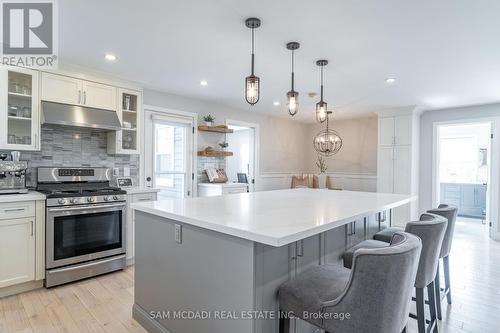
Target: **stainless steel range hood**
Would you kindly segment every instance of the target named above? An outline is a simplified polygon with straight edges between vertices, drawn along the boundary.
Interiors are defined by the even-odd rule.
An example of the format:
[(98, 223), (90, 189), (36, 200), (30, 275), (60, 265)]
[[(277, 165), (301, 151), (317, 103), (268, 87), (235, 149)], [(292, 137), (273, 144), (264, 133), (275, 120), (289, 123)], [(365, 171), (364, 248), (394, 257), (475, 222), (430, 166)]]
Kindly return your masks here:
[(115, 111), (106, 110), (73, 105), (62, 104), (50, 102), (42, 101), (42, 124), (52, 124), (72, 126), (85, 127), (108, 130), (121, 130), (121, 123)]

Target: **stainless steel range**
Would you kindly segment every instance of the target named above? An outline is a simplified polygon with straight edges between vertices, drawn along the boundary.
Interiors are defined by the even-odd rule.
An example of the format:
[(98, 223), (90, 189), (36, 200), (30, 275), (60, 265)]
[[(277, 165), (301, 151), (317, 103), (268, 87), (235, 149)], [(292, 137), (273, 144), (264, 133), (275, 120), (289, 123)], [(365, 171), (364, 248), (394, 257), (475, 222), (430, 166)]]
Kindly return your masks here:
[(49, 287), (121, 269), (126, 266), (126, 192), (110, 186), (111, 174), (111, 168), (47, 168), (37, 168), (37, 190), (47, 195), (46, 222), (46, 275), (45, 286)]

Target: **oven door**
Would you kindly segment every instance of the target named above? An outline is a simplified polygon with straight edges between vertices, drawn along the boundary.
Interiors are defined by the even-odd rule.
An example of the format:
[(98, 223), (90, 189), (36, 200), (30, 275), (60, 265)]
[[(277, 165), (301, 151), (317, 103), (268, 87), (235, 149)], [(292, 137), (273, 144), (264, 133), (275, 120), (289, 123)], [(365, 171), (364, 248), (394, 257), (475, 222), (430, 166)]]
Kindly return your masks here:
[(126, 251), (126, 202), (107, 204), (97, 204), (81, 206), (59, 207), (48, 207), (46, 215), (46, 268), (53, 268), (123, 253)]

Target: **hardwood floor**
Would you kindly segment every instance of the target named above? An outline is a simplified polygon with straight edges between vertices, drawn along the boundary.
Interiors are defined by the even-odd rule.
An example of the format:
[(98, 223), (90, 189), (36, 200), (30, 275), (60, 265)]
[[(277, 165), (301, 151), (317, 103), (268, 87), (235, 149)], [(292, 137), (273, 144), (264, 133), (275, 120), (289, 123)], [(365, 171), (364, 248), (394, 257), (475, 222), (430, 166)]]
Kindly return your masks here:
[(112, 332), (146, 332), (132, 317), (133, 293), (133, 268), (129, 267), (126, 270), (50, 289), (41, 289), (0, 299), (0, 333), (27, 332), (59, 332), (78, 333), (97, 332), (101, 333)]
[[(50, 289), (41, 289), (0, 299), (0, 333), (29, 332), (100, 332), (146, 332), (137, 322), (132, 319), (131, 312), (133, 301), (133, 268), (128, 268), (124, 271), (110, 274)], [(440, 332), (453, 333), (500, 333), (500, 243), (492, 241), (488, 238), (487, 227), (476, 220), (460, 219), (457, 224), (451, 257), (450, 255), (453, 304), (450, 306), (443, 302), (443, 320), (440, 324)], [(409, 332), (417, 332), (415, 320), (409, 319)]]

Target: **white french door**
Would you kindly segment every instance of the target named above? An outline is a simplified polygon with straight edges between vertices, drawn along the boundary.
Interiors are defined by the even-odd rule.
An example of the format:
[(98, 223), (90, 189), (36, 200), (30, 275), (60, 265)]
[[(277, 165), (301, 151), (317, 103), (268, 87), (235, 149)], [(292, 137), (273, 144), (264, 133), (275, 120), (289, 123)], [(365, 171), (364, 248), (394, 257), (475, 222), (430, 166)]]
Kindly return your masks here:
[(193, 163), (193, 119), (189, 117), (178, 117), (174, 115), (166, 115), (162, 112), (146, 111), (145, 134), (145, 175), (153, 187), (160, 189), (158, 195), (158, 199), (167, 198), (179, 198), (192, 196), (193, 181), (192, 177)]

